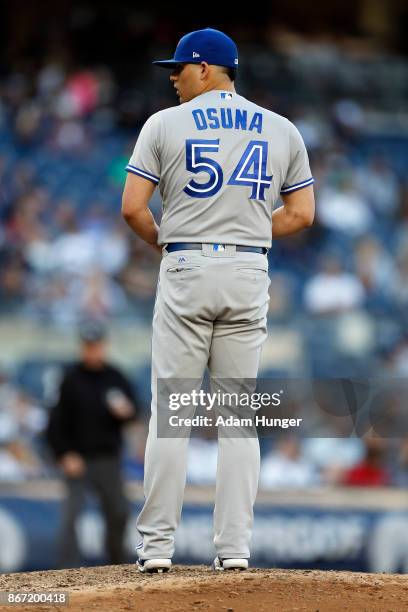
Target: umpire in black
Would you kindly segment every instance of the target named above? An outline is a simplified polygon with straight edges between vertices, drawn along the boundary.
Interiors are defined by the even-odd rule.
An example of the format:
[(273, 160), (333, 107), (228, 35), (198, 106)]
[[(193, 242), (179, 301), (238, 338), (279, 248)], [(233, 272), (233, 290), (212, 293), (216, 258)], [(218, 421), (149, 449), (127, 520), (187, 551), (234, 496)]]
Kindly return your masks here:
[(106, 547), (110, 562), (116, 564), (128, 562), (124, 544), (124, 535), (128, 514), (128, 504), (124, 495), (120, 466), (121, 432), (123, 425), (136, 418), (136, 405), (131, 385), (120, 372), (106, 361), (106, 328), (99, 321), (86, 321), (80, 327), (80, 360), (69, 369), (62, 380), (58, 402), (52, 409), (46, 434), (48, 442), (64, 474), (67, 491), (63, 514), (59, 561), (62, 567), (75, 567), (82, 563), (75, 531), (75, 522), (84, 504), (86, 491), (89, 486), (97, 494), (106, 523)]

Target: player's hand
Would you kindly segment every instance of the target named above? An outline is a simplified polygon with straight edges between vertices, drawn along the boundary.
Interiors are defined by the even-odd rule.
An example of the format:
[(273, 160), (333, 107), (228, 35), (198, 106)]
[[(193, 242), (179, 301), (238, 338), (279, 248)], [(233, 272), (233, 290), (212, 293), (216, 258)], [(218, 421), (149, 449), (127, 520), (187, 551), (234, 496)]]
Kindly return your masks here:
[(70, 478), (79, 478), (84, 475), (86, 469), (86, 465), (84, 460), (81, 455), (75, 452), (66, 452), (61, 458), (59, 463), (61, 468), (66, 476)]

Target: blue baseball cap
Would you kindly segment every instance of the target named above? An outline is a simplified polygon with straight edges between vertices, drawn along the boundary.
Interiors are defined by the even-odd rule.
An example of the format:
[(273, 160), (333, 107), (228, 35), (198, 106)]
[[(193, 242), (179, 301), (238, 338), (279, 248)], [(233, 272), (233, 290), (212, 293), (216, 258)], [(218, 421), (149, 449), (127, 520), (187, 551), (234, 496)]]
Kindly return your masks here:
[(174, 68), (177, 64), (184, 63), (192, 63), (199, 64), (204, 61), (210, 64), (234, 68), (238, 68), (238, 52), (237, 47), (233, 40), (221, 31), (209, 28), (191, 32), (181, 38), (176, 48), (173, 59), (154, 61), (153, 64), (166, 68)]

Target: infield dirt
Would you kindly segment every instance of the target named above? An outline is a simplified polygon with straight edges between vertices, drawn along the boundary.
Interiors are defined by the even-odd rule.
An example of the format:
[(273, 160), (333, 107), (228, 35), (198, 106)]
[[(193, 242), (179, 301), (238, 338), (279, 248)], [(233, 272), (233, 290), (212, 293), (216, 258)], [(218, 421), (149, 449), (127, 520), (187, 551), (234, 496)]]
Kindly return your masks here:
[(145, 575), (138, 573), (134, 565), (121, 565), (0, 575), (0, 591), (67, 591), (70, 595), (70, 604), (66, 606), (32, 604), (26, 605), (0, 606), (0, 609), (29, 612), (82, 611), (97, 610), (101, 612), (131, 611), (144, 612), (225, 611), (232, 612), (290, 612), (294, 611), (321, 612), (343, 611), (358, 612), (398, 612), (408, 610), (408, 576), (402, 575), (370, 574), (343, 572), (326, 572), (311, 570), (252, 569), (245, 572), (225, 572), (215, 573), (205, 566), (190, 567), (176, 566), (166, 575)]

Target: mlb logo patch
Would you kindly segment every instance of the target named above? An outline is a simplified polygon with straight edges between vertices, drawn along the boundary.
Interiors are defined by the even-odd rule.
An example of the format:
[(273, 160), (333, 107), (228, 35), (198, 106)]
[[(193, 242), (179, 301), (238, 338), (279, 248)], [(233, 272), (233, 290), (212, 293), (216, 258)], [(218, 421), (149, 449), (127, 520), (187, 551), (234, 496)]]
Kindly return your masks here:
[(232, 93), (228, 92), (223, 92), (220, 94), (222, 99), (232, 99), (233, 96)]
[(225, 245), (221, 244), (214, 244), (213, 247), (213, 251), (218, 252), (225, 251)]

